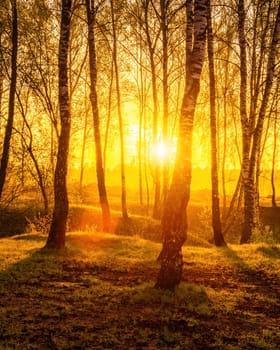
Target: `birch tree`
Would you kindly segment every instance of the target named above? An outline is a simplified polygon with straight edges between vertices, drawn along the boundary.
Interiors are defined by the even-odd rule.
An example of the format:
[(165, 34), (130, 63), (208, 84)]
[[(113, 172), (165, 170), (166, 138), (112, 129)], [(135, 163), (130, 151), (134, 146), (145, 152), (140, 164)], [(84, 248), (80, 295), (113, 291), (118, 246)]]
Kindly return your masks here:
[(211, 5), (211, 0), (208, 1), (207, 34), (208, 62), (209, 66), (209, 74), (210, 114), (210, 122), (211, 144), (211, 171), (212, 193), (212, 224), (214, 235), (214, 241), (216, 246), (225, 246), (226, 244), (223, 237), (222, 230), (220, 214), (219, 193), (218, 169), (217, 160), (217, 131), (216, 126), (217, 122), (216, 113), (216, 100), (215, 77), (214, 61), (213, 38), (212, 26)]
[(121, 104), (121, 92), (119, 75), (118, 52), (118, 46), (116, 25), (115, 12), (115, 5), (114, 0), (110, 0), (111, 14), (112, 25), (113, 43), (113, 48), (112, 52), (114, 67), (115, 79), (117, 99), (117, 104), (119, 124), (120, 144), (121, 171), (121, 193), (122, 215), (124, 219), (128, 219), (127, 202), (126, 176), (125, 171), (125, 158), (124, 139), (123, 124), (123, 120)]
[[(255, 99), (260, 100), (258, 110), (257, 109), (257, 102), (255, 102), (256, 107), (252, 108), (248, 118), (246, 107), (247, 91), (247, 66), (246, 47), (245, 24), (245, 15), (244, 0), (239, 0), (238, 8), (239, 24), (238, 29), (239, 35), (240, 57), (240, 75), (241, 79), (240, 88), (240, 110), (242, 129), (243, 150), (242, 159), (242, 172), (244, 191), (244, 221), (240, 243), (249, 243), (254, 230), (258, 229), (259, 216), (258, 207), (258, 190), (257, 186), (258, 180), (257, 164), (260, 153), (264, 123), (269, 102), (271, 89), (273, 84), (276, 66), (276, 59), (279, 49), (280, 17), (280, 4), (278, 4), (277, 12), (274, 21), (271, 39), (269, 44), (263, 85), (263, 93), (260, 99), (260, 80), (254, 91), (254, 95)], [(270, 7), (267, 16), (271, 16)], [(262, 38), (264, 43), (265, 37)]]
[(18, 27), (17, 4), (17, 0), (11, 0), (12, 16), (12, 43), (11, 66), (11, 78), (9, 94), (9, 98), (8, 115), (3, 144), (3, 149), (1, 158), (0, 169), (0, 199), (2, 195), (5, 182), (8, 165), (9, 158), (10, 144), (12, 133), (14, 117), (14, 111), (16, 90), (17, 74), (17, 64), (18, 42)]
[(192, 133), (197, 99), (200, 87), (200, 78), (204, 60), (206, 41), (207, 19), (207, 0), (186, 0), (186, 14), (187, 18), (186, 33), (186, 55), (185, 78), (185, 86), (183, 99), (181, 109), (179, 130), (176, 159), (171, 185), (168, 192), (164, 207), (162, 222), (163, 244), (161, 252), (158, 258), (161, 264), (155, 287), (173, 291), (176, 286), (180, 283), (182, 277), (183, 265), (182, 247), (186, 239), (187, 225), (187, 220), (186, 211), (190, 196), (190, 191), (192, 167)]
[(89, 57), (90, 79), (90, 99), (92, 108), (94, 127), (95, 150), (96, 162), (96, 168), (98, 188), (100, 205), (102, 210), (103, 226), (103, 231), (108, 231), (110, 228), (110, 212), (105, 183), (105, 178), (103, 164), (102, 153), (99, 116), (98, 100), (96, 87), (97, 81), (97, 67), (95, 45), (95, 40), (94, 27), (96, 11), (95, 7), (94, 0), (86, 0), (87, 19), (88, 29), (88, 37)]
[(54, 186), (54, 207), (52, 221), (46, 245), (47, 248), (60, 249), (65, 248), (66, 227), (69, 205), (66, 180), (67, 182), (67, 169), (69, 145), (70, 135), (71, 121), (68, 85), (68, 58), (69, 44), (72, 0), (62, 0), (60, 32), (58, 61), (59, 71), (59, 107), (61, 128), (59, 137), (57, 159), (55, 171)]

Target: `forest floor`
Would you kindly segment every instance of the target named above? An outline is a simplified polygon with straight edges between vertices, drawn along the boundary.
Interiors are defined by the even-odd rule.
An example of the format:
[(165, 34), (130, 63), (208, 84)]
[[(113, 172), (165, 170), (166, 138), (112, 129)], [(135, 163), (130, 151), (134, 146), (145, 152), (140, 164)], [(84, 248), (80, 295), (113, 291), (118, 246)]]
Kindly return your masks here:
[(0, 349), (37, 349), (41, 350), (48, 349), (124, 349), (175, 349), (198, 350), (217, 349), (221, 350), (246, 349), (280, 349), (280, 246), (260, 244), (239, 246), (231, 245), (227, 248), (203, 247), (184, 247), (184, 268), (183, 281), (174, 294), (153, 289), (159, 267), (156, 259), (161, 247), (160, 244), (135, 237), (127, 237), (110, 234), (76, 232), (67, 234), (67, 249), (58, 255), (42, 249), (47, 236), (35, 233), (24, 234), (0, 239)]

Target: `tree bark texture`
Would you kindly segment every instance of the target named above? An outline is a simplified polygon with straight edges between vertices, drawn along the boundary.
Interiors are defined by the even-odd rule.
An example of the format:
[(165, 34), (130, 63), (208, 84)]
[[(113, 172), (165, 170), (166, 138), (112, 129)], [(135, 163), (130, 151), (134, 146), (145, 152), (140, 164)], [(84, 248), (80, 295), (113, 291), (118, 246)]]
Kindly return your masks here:
[(14, 119), (15, 93), (16, 95), (17, 70), (17, 63), (18, 41), (18, 37), (17, 4), (17, 0), (11, 0), (12, 12), (12, 44), (11, 67), (11, 80), (9, 94), (8, 117), (7, 122), (3, 144), (2, 156), (0, 166), (0, 199), (2, 195), (5, 182), (8, 165), (9, 159), (10, 143), (12, 135), (12, 131)]
[(86, 0), (86, 4), (88, 27), (88, 38), (89, 56), (90, 78), (90, 91), (90, 99), (92, 108), (94, 129), (95, 150), (96, 162), (96, 168), (99, 197), (100, 204), (102, 211), (103, 227), (103, 231), (108, 232), (110, 229), (110, 212), (105, 183), (105, 177), (103, 165), (102, 152), (100, 130), (99, 113), (97, 91), (96, 87), (97, 81), (97, 65), (96, 61), (95, 40), (94, 31), (95, 15), (94, 0)]
[[(275, 114), (274, 124), (273, 135), (274, 133), (273, 151), (272, 156), (271, 175), (271, 183), (272, 195), (272, 199), (271, 203), (273, 207), (277, 207), (276, 198), (275, 178), (275, 163), (276, 159), (277, 141), (277, 119)], [(278, 108), (276, 106), (276, 112)], [(278, 107), (278, 103), (276, 101), (277, 105)]]
[(207, 0), (187, 0), (186, 4), (187, 20), (186, 47), (186, 71), (185, 86), (180, 118), (179, 133), (175, 166), (171, 184), (167, 196), (165, 203), (162, 220), (163, 246), (159, 258), (161, 265), (155, 286), (157, 288), (169, 290), (173, 291), (176, 286), (180, 283), (182, 277), (183, 265), (182, 247), (186, 239), (187, 225), (187, 220), (186, 211), (190, 195), (191, 176), (192, 166), (192, 134), (194, 117), (196, 102), (200, 87), (200, 77), (205, 55), (207, 20)]
[(118, 115), (119, 123), (120, 143), (121, 165), (121, 186), (122, 190), (121, 197), (122, 211), (122, 215), (124, 219), (128, 219), (127, 203), (126, 186), (125, 163), (124, 137), (123, 128), (123, 121), (121, 105), (121, 97), (119, 77), (118, 55), (117, 37), (115, 20), (114, 7), (114, 0), (110, 0), (111, 9), (113, 40), (113, 53), (112, 51), (115, 74), (115, 79), (116, 87), (117, 101)]
[[(252, 143), (250, 156), (248, 164), (248, 169), (246, 166), (246, 176), (244, 179), (244, 225), (241, 237), (241, 243), (249, 243), (253, 232), (257, 227), (258, 219), (256, 216), (256, 211), (258, 208), (257, 192), (256, 183), (257, 183), (256, 178), (257, 177), (256, 170), (258, 158), (260, 154), (261, 141), (266, 114), (275, 71), (275, 64), (277, 55), (279, 51), (278, 44), (279, 44), (280, 22), (280, 4), (279, 4), (274, 26), (272, 37), (269, 47), (269, 51), (266, 70), (266, 77), (263, 95), (261, 102), (256, 124), (252, 134)], [(243, 0), (239, 1), (243, 3)]]
[[(157, 39), (153, 44), (150, 32), (151, 30), (149, 24), (149, 6), (152, 2), (148, 0), (143, 1), (144, 13), (144, 26), (148, 49), (150, 65), (151, 75), (152, 94), (153, 106), (153, 145), (155, 146), (158, 141), (158, 101), (157, 80), (157, 76), (155, 58), (155, 46), (156, 48)], [(160, 196), (161, 190), (160, 185), (160, 168), (158, 162), (155, 162), (152, 166), (152, 172), (155, 189), (154, 190), (153, 216), (153, 218), (158, 219), (160, 218), (160, 210), (161, 212), (160, 203)]]
[(212, 225), (214, 236), (214, 241), (216, 246), (225, 246), (226, 244), (223, 237), (221, 223), (220, 214), (219, 191), (218, 173), (217, 156), (217, 131), (216, 127), (217, 123), (216, 116), (216, 100), (215, 77), (214, 61), (213, 42), (212, 21), (211, 10), (211, 0), (209, 0), (208, 3), (207, 31), (207, 40), (209, 72), (210, 101), (210, 121), (211, 143), (211, 171), (212, 193)]
[(63, 249), (65, 246), (66, 226), (69, 206), (67, 190), (67, 169), (71, 121), (68, 82), (68, 74), (67, 70), (68, 62), (69, 43), (70, 33), (71, 11), (71, 0), (62, 0), (60, 35), (58, 59), (59, 77), (59, 109), (60, 113), (61, 129), (59, 137), (57, 159), (55, 171), (54, 186), (54, 208), (52, 221), (46, 246), (47, 248), (58, 249)]
[(0, 118), (2, 118), (2, 101), (3, 95), (4, 89), (3, 91), (4, 83), (4, 67), (3, 62), (2, 45), (2, 37), (3, 33), (2, 32), (3, 30), (1, 24), (0, 25)]
[(249, 187), (250, 183), (249, 179), (250, 153), (250, 146), (251, 142), (250, 133), (250, 126), (249, 119), (247, 115), (247, 58), (246, 47), (245, 24), (245, 15), (244, 0), (239, 0), (238, 5), (238, 32), (240, 55), (240, 102), (239, 100), (240, 108), (240, 116), (242, 128), (242, 167), (241, 172), (244, 191), (244, 220), (242, 232), (242, 235), (244, 238), (250, 235), (250, 231), (252, 230), (254, 217), (250, 214), (254, 211), (250, 210), (247, 210), (251, 202), (252, 202), (250, 197), (252, 192)]
[[(168, 124), (169, 106), (168, 71), (168, 17), (168, 9), (170, 4), (170, 0), (160, 0), (160, 21), (162, 37), (162, 78), (163, 110), (163, 123), (162, 127), (163, 137), (163, 142), (166, 148), (168, 144)], [(169, 165), (166, 159), (163, 165), (163, 181), (162, 196), (163, 206), (167, 194), (169, 182)]]

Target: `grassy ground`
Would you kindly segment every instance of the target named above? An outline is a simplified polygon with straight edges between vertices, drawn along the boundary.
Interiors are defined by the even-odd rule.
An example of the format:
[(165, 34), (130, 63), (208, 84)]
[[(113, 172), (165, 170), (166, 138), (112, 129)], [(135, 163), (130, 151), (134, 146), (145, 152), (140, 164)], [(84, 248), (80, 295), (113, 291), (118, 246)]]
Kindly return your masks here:
[(174, 295), (152, 289), (158, 270), (156, 258), (160, 250), (160, 244), (138, 238), (96, 233), (69, 233), (67, 240), (67, 248), (63, 253), (56, 255), (40, 249), (44, 246), (46, 236), (35, 233), (26, 234), (0, 239), (0, 349), (66, 349), (188, 349), (192, 350), (223, 349), (227, 350), (240, 349), (280, 349), (280, 331), (279, 327), (280, 303), (279, 297), (280, 247), (264, 245), (232, 246), (228, 249), (220, 248), (184, 247), (185, 263), (183, 281)]

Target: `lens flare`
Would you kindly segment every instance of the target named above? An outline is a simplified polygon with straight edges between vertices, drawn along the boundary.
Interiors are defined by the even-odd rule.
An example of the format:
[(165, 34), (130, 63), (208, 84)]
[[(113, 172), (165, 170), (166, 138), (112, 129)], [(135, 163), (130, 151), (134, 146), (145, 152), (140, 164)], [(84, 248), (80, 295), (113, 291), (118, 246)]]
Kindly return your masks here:
[(156, 144), (155, 149), (155, 154), (156, 158), (160, 160), (164, 160), (167, 156), (167, 149), (166, 145), (162, 142), (160, 142)]

